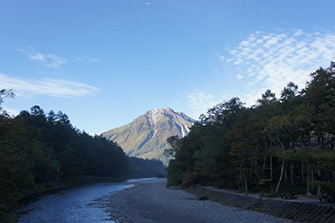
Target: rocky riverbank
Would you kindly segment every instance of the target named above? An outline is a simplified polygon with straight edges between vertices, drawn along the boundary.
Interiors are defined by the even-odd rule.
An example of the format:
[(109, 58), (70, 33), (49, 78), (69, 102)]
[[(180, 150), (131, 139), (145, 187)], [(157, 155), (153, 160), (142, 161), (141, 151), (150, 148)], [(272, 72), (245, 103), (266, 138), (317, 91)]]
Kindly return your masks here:
[(166, 179), (156, 179), (154, 180), (135, 182), (135, 186), (131, 188), (122, 191), (110, 196), (105, 210), (109, 213), (110, 220), (122, 223), (151, 223), (155, 222), (164, 223), (218, 223), (222, 222), (227, 223), (239, 223), (243, 222), (254, 223), (263, 223), (268, 222), (283, 223), (292, 222), (289, 220), (276, 217), (260, 212), (223, 205), (209, 200), (199, 201), (198, 196), (177, 188), (170, 189), (166, 188)]

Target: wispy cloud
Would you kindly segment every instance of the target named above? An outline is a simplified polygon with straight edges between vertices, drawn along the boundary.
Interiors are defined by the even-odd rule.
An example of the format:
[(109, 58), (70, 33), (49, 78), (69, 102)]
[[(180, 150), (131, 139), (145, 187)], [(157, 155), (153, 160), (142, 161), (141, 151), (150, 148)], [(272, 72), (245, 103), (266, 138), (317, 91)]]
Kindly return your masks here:
[(100, 61), (100, 58), (86, 57), (76, 57), (75, 60), (79, 62), (93, 63), (96, 62)]
[(190, 112), (188, 113), (191, 117), (198, 118), (200, 114), (205, 114), (209, 108), (213, 107), (216, 103), (214, 98), (213, 95), (204, 91), (201, 91), (197, 92), (190, 93), (187, 95), (188, 103), (188, 107), (190, 108)]
[(148, 6), (152, 5), (152, 2), (148, 1), (140, 1), (139, 4), (143, 5), (147, 5)]
[(100, 94), (101, 90), (95, 87), (82, 83), (70, 81), (59, 79), (51, 79), (47, 78), (39, 80), (29, 79), (25, 79), (17, 77), (12, 77), (5, 74), (0, 73), (0, 89), (13, 89), (14, 93), (18, 96), (30, 97), (38, 95), (43, 95), (55, 97), (76, 97)]
[(239, 80), (244, 78), (244, 76), (240, 74), (236, 75), (236, 78), (239, 79)]
[[(249, 93), (243, 97), (246, 101), (248, 105), (252, 105), (266, 89), (270, 89), (278, 95), (286, 84), (291, 81), (299, 85), (300, 89), (304, 87), (307, 80), (309, 80), (309, 74), (314, 71), (320, 66), (328, 66), (331, 60), (335, 60), (335, 33), (307, 33), (301, 30), (292, 30), (290, 31), (282, 31), (269, 33), (261, 32), (255, 32), (249, 35), (247, 39), (243, 41), (236, 47), (230, 50), (230, 55), (226, 62), (234, 65), (241, 74), (242, 72), (244, 77), (249, 77), (249, 85), (259, 85), (257, 89)], [(242, 75), (236, 75), (237, 79), (241, 79)]]
[(63, 57), (57, 56), (51, 53), (40, 53), (35, 51), (33, 47), (28, 47), (24, 49), (19, 49), (20, 52), (27, 56), (30, 60), (37, 61), (38, 61), (44, 64), (45, 66), (53, 68), (57, 68), (64, 64), (68, 62), (67, 58)]

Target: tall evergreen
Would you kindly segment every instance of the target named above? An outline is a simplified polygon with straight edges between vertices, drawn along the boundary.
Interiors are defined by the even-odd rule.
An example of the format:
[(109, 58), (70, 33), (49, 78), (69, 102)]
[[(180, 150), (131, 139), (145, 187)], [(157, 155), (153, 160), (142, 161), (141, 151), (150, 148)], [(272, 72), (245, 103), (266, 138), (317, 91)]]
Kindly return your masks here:
[(256, 105), (246, 108), (238, 98), (232, 98), (229, 102), (224, 102), (209, 109), (206, 115), (201, 115), (198, 122), (193, 126), (189, 135), (174, 143), (174, 158), (170, 161), (168, 169), (168, 186), (182, 184), (186, 185), (199, 184), (214, 185), (227, 188), (238, 188), (247, 193), (248, 189), (265, 190), (277, 193), (281, 190), (291, 190), (300, 185), (304, 185), (306, 194), (316, 193), (327, 187), (334, 187), (335, 183), (335, 65), (334, 61), (328, 69), (321, 68), (311, 74), (311, 80), (307, 83), (305, 88), (298, 92), (298, 86), (291, 82), (282, 90), (279, 99), (268, 89), (258, 100)]
[(33, 106), (30, 112), (24, 110), (14, 118), (9, 116), (1, 107), (4, 98), (13, 96), (12, 92), (7, 90), (0, 90), (0, 106), (1, 110), (0, 121), (0, 220), (5, 218), (6, 214), (14, 210), (23, 198), (31, 196), (60, 185), (68, 185), (86, 175), (104, 177), (120, 177), (128, 175), (129, 164), (128, 158), (123, 151), (118, 145), (99, 136), (91, 136), (74, 128), (71, 124), (67, 115), (61, 112), (55, 114), (52, 110), (46, 115), (44, 111), (38, 106)]

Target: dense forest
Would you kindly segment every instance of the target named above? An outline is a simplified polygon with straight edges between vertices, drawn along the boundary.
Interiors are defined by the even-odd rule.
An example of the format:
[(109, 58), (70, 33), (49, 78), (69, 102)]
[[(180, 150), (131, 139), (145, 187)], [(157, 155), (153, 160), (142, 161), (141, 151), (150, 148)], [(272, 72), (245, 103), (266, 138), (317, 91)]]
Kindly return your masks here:
[(11, 117), (7, 113), (1, 106), (5, 98), (15, 97), (12, 90), (4, 89), (0, 91), (0, 134), (0, 219), (15, 209), (22, 199), (32, 196), (51, 189), (62, 188), (70, 185), (89, 182), (93, 180), (124, 179), (134, 176), (154, 176), (157, 174), (164, 175), (165, 167), (161, 162), (156, 160), (146, 160), (131, 158), (127, 157), (121, 148), (117, 144), (107, 140), (101, 136), (96, 135), (93, 137), (84, 132), (80, 131), (72, 126), (67, 115), (61, 112), (56, 113), (52, 110), (46, 114), (39, 106), (33, 106), (30, 112), (23, 111), (15, 117)]
[(291, 82), (282, 90), (279, 99), (269, 89), (264, 93), (254, 106), (245, 107), (239, 98), (234, 98), (219, 104), (208, 110), (206, 115), (201, 115), (187, 136), (181, 139), (173, 138), (168, 139), (174, 150), (166, 151), (173, 156), (168, 166), (168, 186), (181, 184), (186, 186), (198, 184), (205, 185), (213, 185), (224, 188), (237, 189), (246, 193), (250, 190), (265, 191), (275, 193), (282, 191), (295, 191), (308, 194), (321, 192), (325, 184), (328, 188), (334, 186), (335, 178), (335, 64), (333, 61), (328, 69), (321, 68), (311, 74), (311, 80), (307, 82), (304, 89), (298, 92), (298, 86)]
[(166, 177), (166, 168), (162, 161), (155, 159), (145, 159), (134, 157), (129, 157), (129, 173), (130, 177), (135, 177), (133, 178), (140, 177), (149, 177), (153, 176), (160, 177)]

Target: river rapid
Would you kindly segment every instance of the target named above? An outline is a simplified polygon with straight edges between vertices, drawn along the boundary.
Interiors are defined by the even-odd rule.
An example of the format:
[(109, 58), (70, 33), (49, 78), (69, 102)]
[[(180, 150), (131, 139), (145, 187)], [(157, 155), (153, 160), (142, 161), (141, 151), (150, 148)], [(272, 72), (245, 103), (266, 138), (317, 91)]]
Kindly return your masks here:
[(93, 223), (91, 222), (97, 223), (101, 222), (104, 223), (108, 220), (108, 222), (115, 222), (108, 219), (108, 214), (105, 211), (105, 204), (109, 196), (117, 192), (134, 186), (133, 182), (145, 180), (151, 178), (143, 178), (141, 179), (133, 179), (120, 183), (101, 183), (74, 188), (60, 191), (54, 194), (41, 196), (35, 201), (30, 203), (18, 211), (21, 213), (25, 213), (20, 216), (17, 223)]

